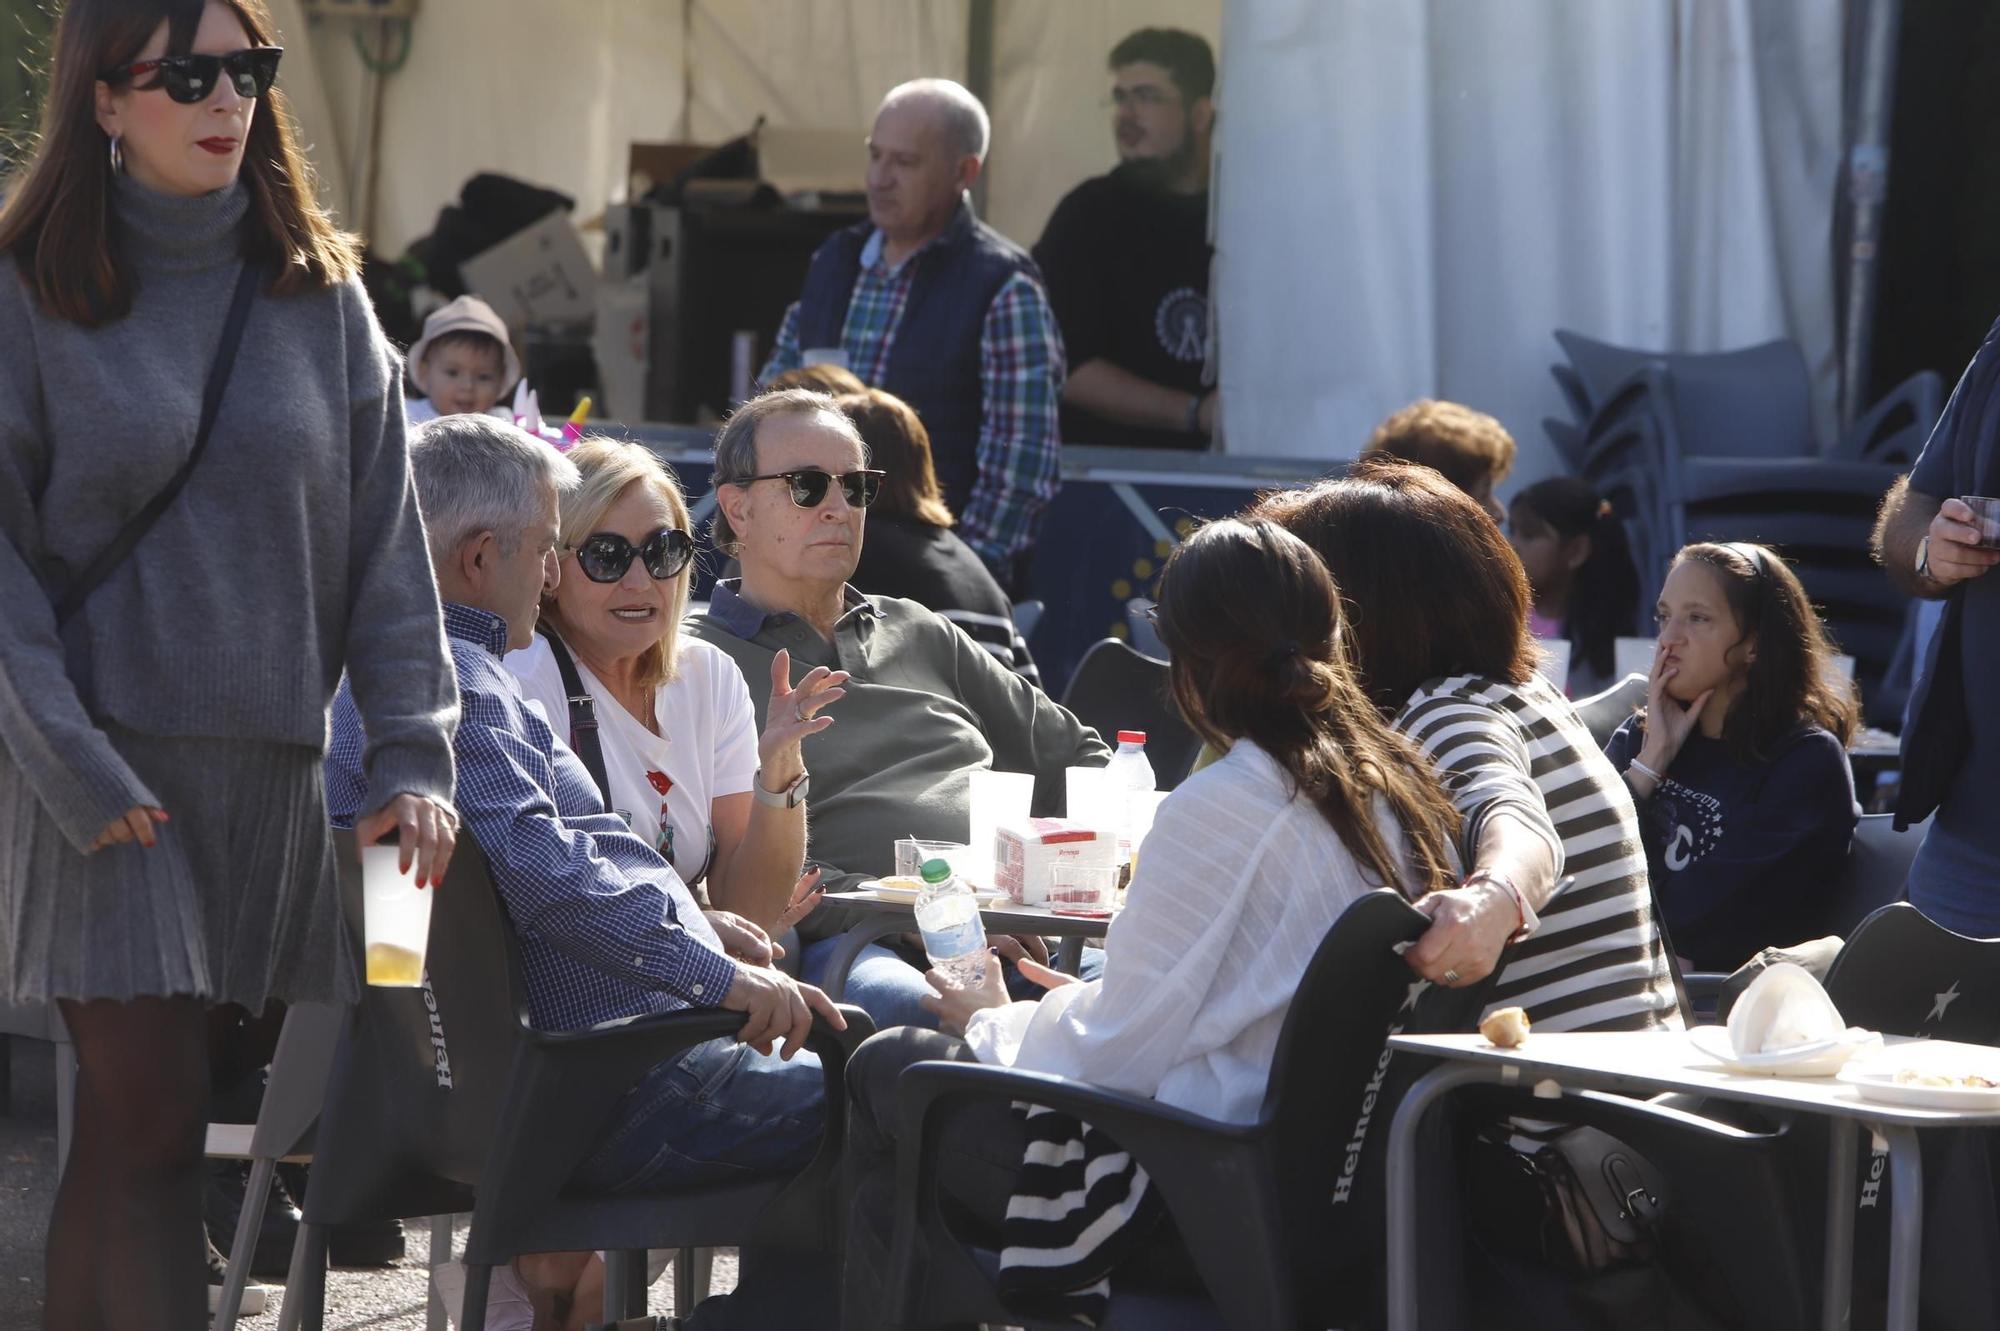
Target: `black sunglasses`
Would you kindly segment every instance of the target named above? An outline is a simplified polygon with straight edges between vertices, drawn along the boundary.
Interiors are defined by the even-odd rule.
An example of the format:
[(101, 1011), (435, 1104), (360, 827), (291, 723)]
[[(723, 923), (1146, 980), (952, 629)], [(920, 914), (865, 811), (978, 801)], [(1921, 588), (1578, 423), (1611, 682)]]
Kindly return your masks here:
[(163, 88), (174, 103), (195, 104), (207, 100), (225, 73), (239, 96), (248, 99), (262, 98), (273, 85), (284, 48), (276, 46), (260, 46), (232, 52), (225, 55), (201, 54), (179, 55), (132, 63), (102, 74), (103, 81), (114, 87), (128, 82), (139, 88), (138, 80), (157, 71), (158, 81), (140, 89)]
[(822, 470), (802, 470), (751, 476), (730, 480), (729, 484), (745, 486), (757, 481), (774, 479), (783, 480), (789, 485), (792, 504), (802, 508), (815, 508), (826, 498), (830, 482), (838, 481), (848, 505), (855, 508), (867, 508), (878, 497), (886, 472), (879, 470), (861, 470), (835, 475)]
[(573, 547), (579, 567), (587, 578), (596, 583), (615, 583), (625, 576), (635, 555), (641, 557), (650, 576), (656, 580), (665, 580), (676, 576), (686, 568), (694, 551), (694, 540), (687, 531), (669, 527), (657, 530), (636, 547), (623, 536), (608, 532), (595, 533)]

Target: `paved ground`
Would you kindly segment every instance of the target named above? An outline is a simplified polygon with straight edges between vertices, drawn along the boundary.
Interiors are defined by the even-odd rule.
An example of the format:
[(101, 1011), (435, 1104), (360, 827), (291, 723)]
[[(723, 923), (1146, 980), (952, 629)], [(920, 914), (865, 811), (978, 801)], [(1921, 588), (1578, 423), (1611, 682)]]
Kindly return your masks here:
[[(48, 1045), (15, 1038), (7, 1042), (13, 1077), (12, 1101), (0, 1115), (0, 1329), (30, 1331), (40, 1323), (43, 1238), (55, 1180), (55, 1123), (52, 1056)], [(408, 1255), (398, 1267), (382, 1270), (332, 1272), (329, 1283), (325, 1331), (421, 1331), (425, 1324), (428, 1227), (413, 1225), (408, 1236)], [(713, 1279), (718, 1292), (734, 1284), (733, 1252), (719, 1254)], [(652, 1312), (671, 1312), (670, 1279), (663, 1279), (654, 1287)], [(250, 1331), (276, 1326), (276, 1297), (269, 1313), (239, 1323)]]

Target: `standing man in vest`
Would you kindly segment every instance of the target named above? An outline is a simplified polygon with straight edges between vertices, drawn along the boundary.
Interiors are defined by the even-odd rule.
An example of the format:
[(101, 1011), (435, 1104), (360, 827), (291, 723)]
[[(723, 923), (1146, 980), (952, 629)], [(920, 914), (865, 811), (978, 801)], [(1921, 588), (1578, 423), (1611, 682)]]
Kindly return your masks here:
[(1203, 449), (1213, 433), (1215, 392), (1203, 385), (1209, 342), (1208, 286), (1212, 251), (1207, 232), (1215, 64), (1211, 48), (1200, 35), (1176, 29), (1144, 28), (1123, 39), (1109, 55), (1113, 125), (1120, 162), (1112, 172), (1080, 183), (1058, 206), (1033, 254), (1044, 273), (1072, 366), (1062, 395), (1062, 436), (1072, 443)]
[(946, 79), (920, 79), (895, 87), (881, 103), (868, 144), (867, 185), (870, 221), (834, 234), (814, 254), (800, 299), (787, 312), (762, 381), (807, 362), (840, 361), (867, 384), (892, 392), (914, 406), (930, 434), (937, 474), (962, 536), (1015, 599), (1025, 595), (1037, 517), (1058, 489), (1059, 403), (1065, 370), (1061, 338), (1032, 258), (974, 216), (967, 194), (982, 168), (991, 133), (987, 111), (967, 89)]

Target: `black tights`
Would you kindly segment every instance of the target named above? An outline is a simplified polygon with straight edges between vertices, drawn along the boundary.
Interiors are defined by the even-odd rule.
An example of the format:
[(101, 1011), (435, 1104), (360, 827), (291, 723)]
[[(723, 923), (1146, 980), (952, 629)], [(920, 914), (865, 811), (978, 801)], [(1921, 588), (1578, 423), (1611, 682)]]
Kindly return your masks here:
[(203, 1153), (209, 1102), (208, 1017), (201, 999), (147, 997), (125, 1002), (61, 1002), (78, 1061), (75, 1121), (70, 1152), (57, 1193), (47, 1243), (44, 1331), (203, 1331), (207, 1326), (205, 1249), (201, 1217)]

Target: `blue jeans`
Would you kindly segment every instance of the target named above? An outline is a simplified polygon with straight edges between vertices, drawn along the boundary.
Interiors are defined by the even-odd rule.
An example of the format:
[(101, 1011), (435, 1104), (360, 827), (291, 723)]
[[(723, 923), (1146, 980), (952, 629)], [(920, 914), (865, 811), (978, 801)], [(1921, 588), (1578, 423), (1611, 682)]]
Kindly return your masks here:
[(577, 1172), (576, 1182), (592, 1192), (661, 1191), (758, 1174), (782, 1173), (804, 1166), (818, 1149), (825, 1113), (824, 1080), (818, 1057), (803, 1050), (788, 1062), (732, 1040), (716, 1040), (697, 1046), (677, 1059), (656, 1066), (628, 1093), (611, 1128)]
[[(841, 1001), (860, 1007), (873, 1019), (879, 1031), (898, 1026), (913, 1026), (935, 1030), (937, 1018), (920, 1006), (920, 1000), (931, 992), (920, 968), (889, 947), (869, 943), (857, 954)], [(836, 937), (806, 944), (801, 954), (800, 977), (808, 983), (823, 986)], [(1044, 990), (1022, 976), (1010, 962), (1003, 971), (1010, 996), (1016, 999), (1038, 999)], [(1102, 972), (1104, 952), (1100, 949), (1085, 949), (1079, 971), (1080, 979), (1095, 979)]]

